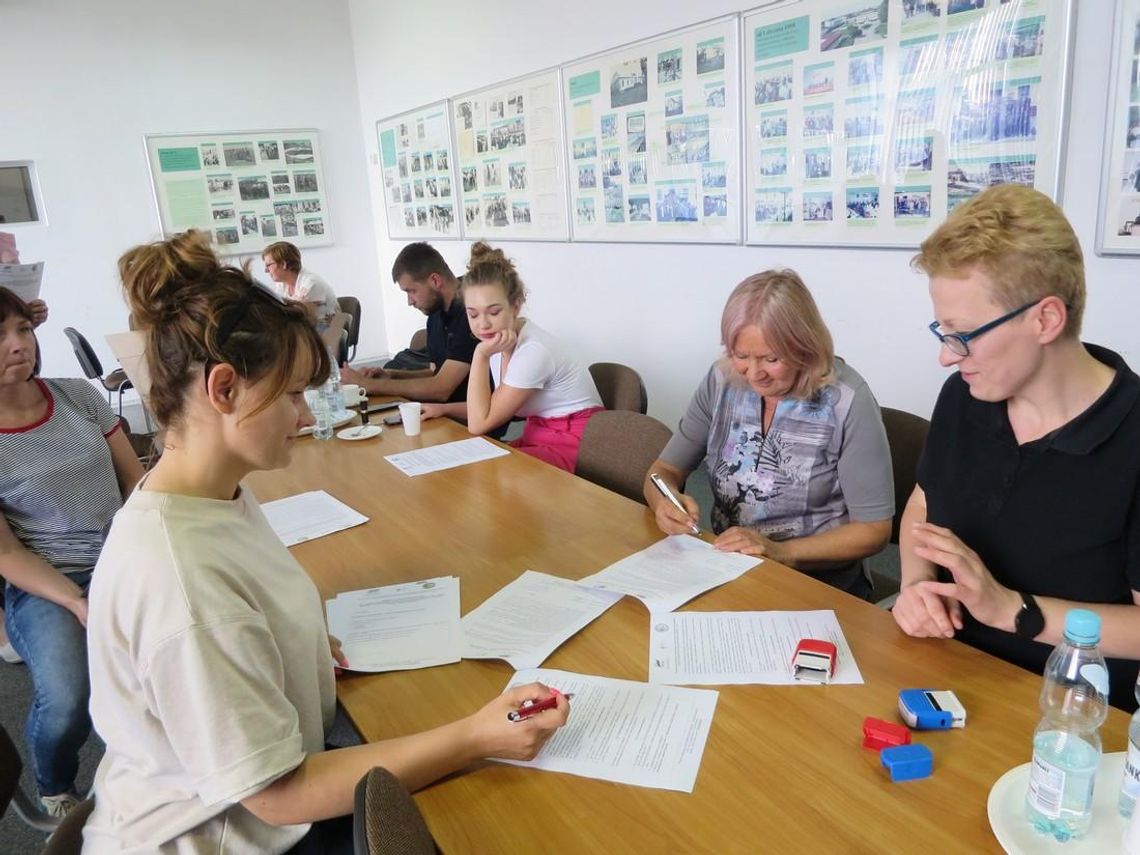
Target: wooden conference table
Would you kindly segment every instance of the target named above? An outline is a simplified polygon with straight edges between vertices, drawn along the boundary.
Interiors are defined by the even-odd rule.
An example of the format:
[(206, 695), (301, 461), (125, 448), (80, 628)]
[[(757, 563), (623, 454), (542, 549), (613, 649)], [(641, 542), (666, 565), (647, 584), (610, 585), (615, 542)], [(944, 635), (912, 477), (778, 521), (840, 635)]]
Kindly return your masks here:
[[(416, 794), (416, 801), (444, 853), (567, 852), (1001, 852), (986, 819), (989, 788), (1006, 770), (1029, 760), (1041, 678), (956, 642), (912, 639), (900, 632), (887, 612), (770, 561), (682, 607), (691, 610), (835, 609), (866, 684), (822, 687), (720, 686), (718, 702), (693, 794), (656, 790), (496, 764), (452, 776)], [(251, 475), (249, 484), (262, 502), (313, 489), (324, 489), (371, 519), (366, 525), (293, 547), (326, 599), (342, 591), (453, 574), (460, 577), (464, 615), (527, 569), (580, 579), (662, 537), (645, 507), (519, 453), (412, 479), (398, 472), (383, 455), (468, 437), (464, 428), (447, 420), (426, 421), (421, 437), (408, 438), (398, 426), (367, 442), (300, 440), (288, 470)], [(439, 668), (341, 678), (337, 695), (364, 739), (374, 740), (423, 730), (468, 714), (503, 689), (514, 670), (503, 661), (468, 660)], [(968, 711), (965, 730), (923, 733), (920, 740), (934, 751), (934, 776), (920, 781), (890, 784), (875, 752), (860, 747), (865, 715), (896, 720), (897, 692), (912, 687), (953, 688)], [(648, 679), (648, 612), (639, 602), (627, 597), (557, 650), (543, 667), (641, 681)], [(1125, 749), (1128, 716), (1113, 709), (1102, 733), (1105, 752)]]

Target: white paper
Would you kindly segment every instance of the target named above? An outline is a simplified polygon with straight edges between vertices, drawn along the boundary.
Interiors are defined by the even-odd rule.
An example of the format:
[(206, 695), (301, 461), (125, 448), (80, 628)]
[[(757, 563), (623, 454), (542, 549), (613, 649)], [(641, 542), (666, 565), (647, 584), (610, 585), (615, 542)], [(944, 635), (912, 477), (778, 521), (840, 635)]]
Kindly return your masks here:
[(692, 793), (718, 698), (717, 691), (660, 686), (548, 669), (517, 671), (508, 687), (539, 681), (564, 693), (573, 693), (568, 722), (549, 739), (533, 761), (500, 760), (500, 762), (615, 782)]
[(363, 524), (369, 519), (333, 497), (325, 491), (310, 491), (263, 504), (262, 509), (271, 526), (287, 547)]
[(367, 672), (403, 670), (435, 666), (460, 661), (461, 651), (459, 579), (455, 577), (440, 577), (432, 579), (343, 593), (326, 602), (329, 632), (340, 640), (349, 670)]
[(386, 460), (408, 476), (417, 476), (507, 455), (511, 452), (479, 437), (451, 442), (406, 452), (385, 456)]
[(737, 553), (720, 552), (707, 542), (688, 535), (671, 535), (645, 549), (615, 563), (595, 574), (580, 580), (581, 584), (634, 596), (643, 601), (651, 613), (672, 611), (700, 594), (733, 580), (760, 563), (762, 559)]
[(29, 264), (0, 264), (0, 287), (8, 288), (26, 303), (39, 298), (44, 268), (44, 262)]
[(462, 619), (464, 658), (497, 658), (505, 660), (517, 669), (537, 667), (563, 643), (621, 599), (621, 594), (585, 587), (575, 582), (550, 575), (527, 570), (515, 580), (501, 589)]
[(833, 642), (837, 648), (836, 671), (830, 682), (834, 684), (863, 684), (863, 679), (833, 610), (807, 611), (691, 612), (654, 615), (650, 629), (649, 682), (657, 684), (734, 684), (815, 685), (793, 679), (791, 664), (796, 645), (801, 639), (811, 638)]

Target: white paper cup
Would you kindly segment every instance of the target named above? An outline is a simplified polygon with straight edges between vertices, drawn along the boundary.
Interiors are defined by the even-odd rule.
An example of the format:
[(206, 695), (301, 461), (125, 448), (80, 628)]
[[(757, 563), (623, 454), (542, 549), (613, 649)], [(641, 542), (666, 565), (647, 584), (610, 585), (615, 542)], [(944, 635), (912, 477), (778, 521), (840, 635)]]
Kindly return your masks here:
[(355, 409), (362, 401), (367, 399), (367, 393), (363, 387), (355, 384), (345, 384), (341, 386), (341, 392), (345, 410)]
[(420, 434), (421, 430), (421, 417), (422, 409), (420, 403), (412, 402), (408, 402), (399, 404), (399, 410), (405, 433), (409, 436), (416, 436)]

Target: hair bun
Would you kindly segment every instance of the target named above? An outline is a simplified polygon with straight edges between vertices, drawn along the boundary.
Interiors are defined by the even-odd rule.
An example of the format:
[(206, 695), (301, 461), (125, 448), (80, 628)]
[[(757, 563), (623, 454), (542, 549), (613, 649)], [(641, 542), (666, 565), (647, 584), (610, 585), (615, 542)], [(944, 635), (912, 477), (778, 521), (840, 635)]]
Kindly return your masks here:
[(200, 287), (213, 280), (221, 266), (209, 244), (208, 236), (203, 232), (191, 229), (168, 240), (135, 247), (119, 258), (119, 271), (126, 298), (137, 325), (141, 328), (151, 327), (178, 316)]

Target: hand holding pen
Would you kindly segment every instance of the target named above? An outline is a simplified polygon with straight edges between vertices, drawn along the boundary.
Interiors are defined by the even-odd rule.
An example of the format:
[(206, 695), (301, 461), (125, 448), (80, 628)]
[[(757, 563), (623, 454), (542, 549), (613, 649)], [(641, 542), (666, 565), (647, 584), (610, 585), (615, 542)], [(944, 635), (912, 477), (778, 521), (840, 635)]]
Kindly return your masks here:
[(530, 699), (524, 700), (518, 709), (507, 712), (507, 719), (512, 722), (523, 721), (543, 711), (557, 708), (559, 697), (563, 697), (568, 701), (573, 698), (573, 693), (562, 694), (557, 688), (552, 688), (550, 696), (543, 700), (535, 701)]
[(687, 507), (662, 478), (656, 473), (651, 473), (649, 477), (653, 485), (668, 502), (664, 505), (659, 503), (655, 513), (658, 525), (667, 534), (681, 533), (684, 527), (693, 535), (700, 535), (700, 529), (695, 520), (699, 510), (695, 502), (689, 496), (682, 494), (682, 498), (693, 507)]
[[(566, 723), (570, 710), (566, 696), (541, 683), (536, 682), (506, 689), (468, 719), (471, 743), (475, 748), (474, 758), (491, 757), (505, 759), (529, 760), (534, 758), (553, 733)], [(518, 713), (524, 709), (528, 711), (516, 721), (510, 718), (509, 713)]]

